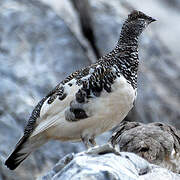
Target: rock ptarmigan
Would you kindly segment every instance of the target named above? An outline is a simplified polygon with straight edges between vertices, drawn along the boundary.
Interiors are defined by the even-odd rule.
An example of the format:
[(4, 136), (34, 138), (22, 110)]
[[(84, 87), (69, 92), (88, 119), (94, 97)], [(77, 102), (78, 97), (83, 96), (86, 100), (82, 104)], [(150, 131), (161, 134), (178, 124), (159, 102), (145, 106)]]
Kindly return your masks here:
[(111, 129), (122, 121), (126, 116), (133, 106), (134, 101), (136, 97), (137, 81), (137, 73), (139, 61), (138, 54), (138, 39), (143, 30), (152, 22), (156, 20), (139, 11), (133, 11), (128, 17), (123, 26), (122, 29), (119, 40), (114, 50), (99, 59), (96, 63), (75, 72), (66, 78), (59, 84), (45, 97), (40, 101), (33, 111), (26, 127), (25, 126), (24, 134), (17, 144), (14, 150), (5, 163), (11, 170), (15, 169), (29, 154), (37, 148), (51, 139), (54, 139), (62, 141), (78, 141), (82, 140), (86, 147), (93, 146), (95, 145), (95, 137), (104, 132)]

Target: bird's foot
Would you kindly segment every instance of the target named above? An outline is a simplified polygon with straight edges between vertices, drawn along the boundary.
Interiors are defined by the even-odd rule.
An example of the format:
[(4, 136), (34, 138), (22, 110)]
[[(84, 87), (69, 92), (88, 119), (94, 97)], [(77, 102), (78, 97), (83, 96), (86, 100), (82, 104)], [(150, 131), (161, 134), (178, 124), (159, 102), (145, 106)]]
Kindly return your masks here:
[(85, 137), (81, 137), (81, 139), (87, 149), (91, 148), (96, 146), (95, 138), (93, 135), (90, 139), (88, 136), (83, 136)]
[(108, 143), (109, 144), (105, 144), (100, 146), (96, 146), (90, 149), (89, 149), (84, 153), (89, 154), (100, 155), (108, 153), (113, 153), (117, 155), (120, 155), (120, 151), (119, 153), (115, 148), (114, 149), (112, 145)]

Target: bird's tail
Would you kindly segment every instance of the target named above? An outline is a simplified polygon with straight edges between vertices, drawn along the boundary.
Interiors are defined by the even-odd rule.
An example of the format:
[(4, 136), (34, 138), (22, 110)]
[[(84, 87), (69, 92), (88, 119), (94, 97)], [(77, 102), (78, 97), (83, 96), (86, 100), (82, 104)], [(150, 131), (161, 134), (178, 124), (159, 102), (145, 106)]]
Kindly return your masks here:
[(42, 145), (47, 141), (45, 137), (42, 136), (28, 137), (23, 136), (19, 141), (16, 146), (14, 151), (12, 153), (8, 158), (5, 163), (6, 166), (11, 170), (13, 170), (17, 168), (21, 162), (27, 158), (29, 154), (37, 148)]

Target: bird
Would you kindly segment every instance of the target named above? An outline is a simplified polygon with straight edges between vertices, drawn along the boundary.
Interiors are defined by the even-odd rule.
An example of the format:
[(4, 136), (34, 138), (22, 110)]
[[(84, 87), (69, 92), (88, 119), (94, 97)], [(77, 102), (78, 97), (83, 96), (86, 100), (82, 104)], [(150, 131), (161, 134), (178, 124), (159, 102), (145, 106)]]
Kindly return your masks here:
[(176, 173), (180, 173), (180, 131), (171, 125), (165, 123), (157, 122), (145, 124), (137, 122), (122, 122), (117, 128), (109, 140), (110, 144), (118, 152), (132, 152), (142, 157), (152, 164), (155, 164), (168, 169)]
[(156, 20), (140, 11), (134, 10), (129, 14), (122, 27), (119, 39), (114, 49), (107, 54), (98, 59), (95, 63), (76, 71), (68, 76), (63, 80), (38, 103), (34, 109), (24, 130), (24, 133), (16, 145), (14, 150), (5, 162), (5, 164), (9, 169), (14, 170), (21, 162), (27, 158), (29, 154), (51, 139), (63, 141), (70, 141), (74, 142), (78, 141), (82, 141), (87, 148), (96, 146), (95, 137), (100, 134), (111, 129), (120, 123), (127, 115), (133, 106), (137, 93), (137, 74), (139, 61), (138, 52), (138, 38), (145, 28), (151, 23)]

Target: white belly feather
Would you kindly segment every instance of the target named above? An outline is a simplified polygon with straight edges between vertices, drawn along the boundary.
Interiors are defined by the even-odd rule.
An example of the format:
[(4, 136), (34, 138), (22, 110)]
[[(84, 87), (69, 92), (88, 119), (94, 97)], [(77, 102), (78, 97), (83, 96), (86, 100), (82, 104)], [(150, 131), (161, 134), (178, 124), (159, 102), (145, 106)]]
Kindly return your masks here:
[(112, 86), (112, 92), (108, 94), (105, 90), (101, 93), (100, 97), (94, 98), (88, 103), (88, 108), (92, 112), (92, 116), (88, 118), (73, 122), (68, 122), (70, 121), (65, 120), (64, 114), (65, 110), (69, 107), (69, 103), (75, 98), (75, 94), (80, 87), (74, 84), (66, 90), (68, 93), (67, 97), (62, 101), (58, 100), (58, 98), (49, 106), (45, 101), (45, 105), (43, 105), (41, 112), (41, 117), (39, 120), (38, 125), (31, 136), (34, 136), (46, 130), (47, 137), (51, 139), (58, 139), (62, 141), (66, 141), (68, 140), (75, 141), (80, 139), (81, 135), (98, 135), (110, 129), (115, 126), (123, 120), (131, 109), (136, 96), (136, 92), (123, 76), (119, 76), (121, 77), (117, 78)]

